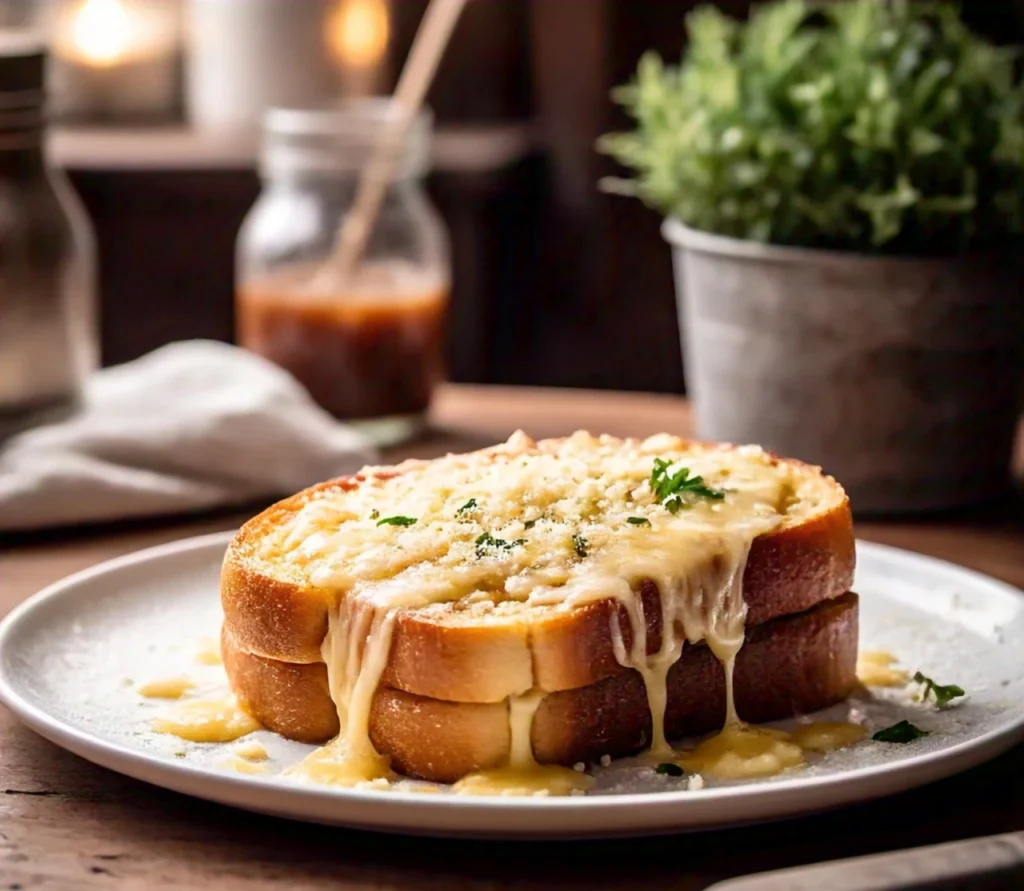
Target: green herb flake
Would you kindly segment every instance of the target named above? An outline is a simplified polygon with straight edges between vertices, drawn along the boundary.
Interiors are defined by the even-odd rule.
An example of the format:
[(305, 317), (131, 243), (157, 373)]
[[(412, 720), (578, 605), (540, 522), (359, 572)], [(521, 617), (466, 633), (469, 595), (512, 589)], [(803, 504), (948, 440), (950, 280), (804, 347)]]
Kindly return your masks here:
[(917, 672), (912, 679), (917, 683), (925, 685), (924, 693), (922, 698), (927, 699), (929, 693), (933, 695), (938, 708), (945, 708), (953, 699), (965, 696), (965, 691), (957, 685), (939, 685), (930, 678), (924, 676), (921, 672)]
[(373, 509), (369, 515), (371, 520), (375, 520), (379, 518), (380, 515), (378, 509)]
[(587, 557), (589, 544), (586, 538), (582, 535), (577, 533), (572, 536), (572, 541), (574, 549), (577, 555), (582, 559)]
[(537, 521), (532, 519), (524, 522), (524, 529), (527, 530), (532, 529), (536, 525)]
[(456, 515), (460, 516), (470, 511), (475, 510), (478, 506), (477, 500), (475, 498), (471, 498), (463, 505), (456, 510)]
[(379, 519), (377, 523), (377, 527), (386, 525), (405, 527), (410, 526), (416, 523), (418, 519), (399, 515)]
[(890, 743), (909, 743), (919, 738), (929, 735), (927, 731), (922, 730), (907, 720), (903, 720), (889, 727), (883, 729), (875, 733), (872, 740)]
[(692, 507), (695, 499), (701, 497), (713, 500), (721, 500), (725, 498), (725, 492), (706, 485), (702, 476), (691, 476), (688, 468), (682, 468), (674, 473), (669, 473), (673, 462), (656, 457), (650, 478), (650, 487), (657, 501), (673, 514), (682, 509)]
[(526, 539), (517, 539), (511, 542), (500, 538), (495, 538), (489, 532), (484, 532), (475, 539), (474, 543), (476, 546), (476, 555), (481, 558), (487, 555), (489, 549), (496, 551), (509, 551), (516, 547), (528, 544)]
[(677, 764), (671, 762), (667, 762), (656, 765), (655, 771), (657, 774), (666, 775), (673, 777), (680, 777), (684, 775), (684, 769)]
[(650, 522), (647, 518), (631, 516), (627, 518), (627, 523), (634, 526), (651, 526)]

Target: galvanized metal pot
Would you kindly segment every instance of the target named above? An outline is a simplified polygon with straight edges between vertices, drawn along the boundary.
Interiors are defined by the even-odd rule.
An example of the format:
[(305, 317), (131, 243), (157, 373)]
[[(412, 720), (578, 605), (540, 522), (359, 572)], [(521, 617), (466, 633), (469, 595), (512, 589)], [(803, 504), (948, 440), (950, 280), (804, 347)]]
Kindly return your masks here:
[(884, 513), (952, 508), (997, 498), (1009, 491), (1014, 437), (1021, 406), (1024, 297), (1021, 264), (1012, 257), (944, 260), (885, 258), (771, 246), (705, 234), (668, 219), (662, 232), (673, 248), (685, 374), (695, 409), (696, 435), (705, 439), (758, 445), (823, 467), (846, 487), (855, 513)]

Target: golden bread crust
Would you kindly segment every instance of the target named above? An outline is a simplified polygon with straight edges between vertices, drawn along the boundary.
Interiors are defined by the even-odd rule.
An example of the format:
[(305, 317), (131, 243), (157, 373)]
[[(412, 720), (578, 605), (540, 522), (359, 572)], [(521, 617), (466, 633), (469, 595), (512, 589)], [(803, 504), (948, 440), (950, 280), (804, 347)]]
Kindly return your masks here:
[[(855, 687), (858, 638), (858, 597), (848, 593), (798, 615), (783, 617), (753, 628), (736, 661), (735, 686), (738, 712), (745, 721), (761, 722), (819, 710), (846, 699)], [(377, 750), (390, 757), (394, 768), (405, 775), (441, 782), (453, 782), (469, 772), (505, 765), (509, 754), (508, 703), (466, 703), (437, 700), (382, 686), (374, 696), (369, 735)], [(625, 670), (590, 686), (548, 694), (540, 705), (532, 725), (532, 744), (537, 761), (569, 766), (579, 761), (594, 761), (606, 754), (617, 757), (639, 750), (650, 740), (651, 722), (644, 685), (637, 671)], [(229, 633), (223, 635), (224, 664), (234, 691), (246, 708), (269, 729), (305, 742), (324, 742), (339, 732), (336, 710), (327, 690), (326, 666), (322, 663), (302, 665), (284, 663), (243, 652)], [(705, 645), (687, 646), (668, 676), (667, 737), (676, 738), (718, 729), (724, 720), (725, 690), (723, 669)]]
[(266, 727), (289, 739), (307, 743), (319, 743), (336, 736), (339, 731), (339, 721), (336, 707), (330, 695), (325, 663), (292, 663), (276, 661), (244, 652), (225, 627), (221, 633), (221, 655), (231, 688), (244, 709)]

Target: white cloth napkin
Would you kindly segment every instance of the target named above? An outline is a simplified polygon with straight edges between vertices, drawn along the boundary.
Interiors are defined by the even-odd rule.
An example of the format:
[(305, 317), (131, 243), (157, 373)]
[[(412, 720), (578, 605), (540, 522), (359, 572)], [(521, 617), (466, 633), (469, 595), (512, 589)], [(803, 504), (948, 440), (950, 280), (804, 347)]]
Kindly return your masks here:
[(236, 347), (210, 341), (173, 343), (130, 363), (97, 372), (89, 379), (81, 411), (66, 420), (22, 432), (0, 444), (0, 532), (169, 514), (241, 503), (260, 497), (289, 494), (314, 483), (352, 471), (376, 460), (376, 452), (367, 439), (321, 410), (297, 381), (272, 363)]

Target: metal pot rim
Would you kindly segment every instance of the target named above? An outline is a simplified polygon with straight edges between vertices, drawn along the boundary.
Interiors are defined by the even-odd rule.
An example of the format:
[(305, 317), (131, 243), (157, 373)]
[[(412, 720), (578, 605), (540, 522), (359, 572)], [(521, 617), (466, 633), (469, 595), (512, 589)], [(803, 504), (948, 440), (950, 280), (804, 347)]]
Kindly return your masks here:
[(691, 228), (674, 217), (664, 219), (661, 229), (662, 235), (670, 245), (698, 253), (733, 257), (741, 259), (774, 263), (827, 265), (831, 266), (896, 265), (903, 267), (915, 265), (932, 268), (944, 266), (967, 260), (976, 260), (985, 255), (973, 254), (945, 257), (930, 257), (907, 255), (875, 255), (856, 252), (785, 246), (729, 237)]

